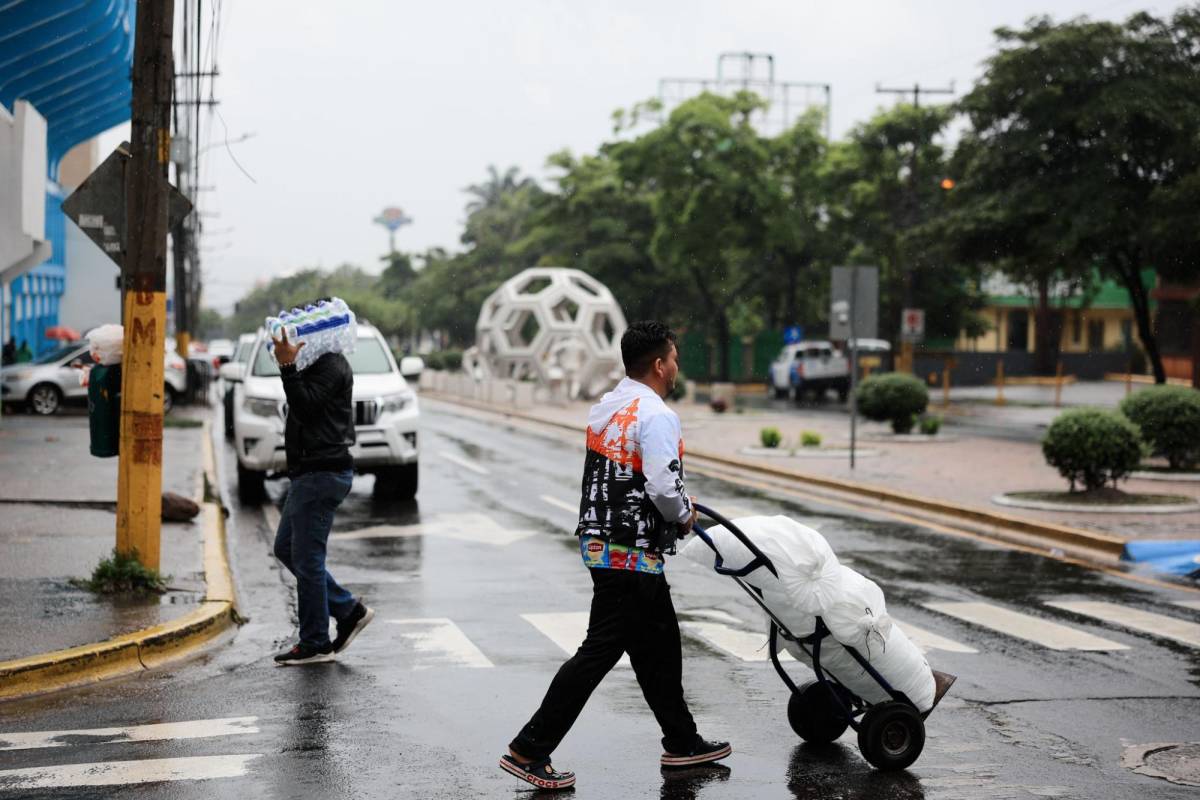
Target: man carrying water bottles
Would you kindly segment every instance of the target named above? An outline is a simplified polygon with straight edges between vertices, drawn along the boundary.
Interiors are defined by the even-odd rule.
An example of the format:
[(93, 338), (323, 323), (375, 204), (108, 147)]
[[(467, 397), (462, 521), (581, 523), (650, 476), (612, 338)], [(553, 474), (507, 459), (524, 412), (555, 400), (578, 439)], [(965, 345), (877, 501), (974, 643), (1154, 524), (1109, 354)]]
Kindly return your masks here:
[[(274, 554), (297, 579), (299, 643), (274, 657), (278, 665), (298, 665), (333, 661), (370, 622), (375, 613), (335, 581), (326, 569), (326, 549), (335, 511), (350, 491), (353, 475), (353, 460), (349, 450), (355, 441), (352, 368), (341, 352), (326, 352), (300, 371), (295, 361), (305, 342), (289, 342), (286, 327), (273, 342), (287, 401), (285, 447), (291, 484), (274, 543)], [(330, 616), (336, 620), (336, 636), (330, 640)]]
[(575, 774), (554, 769), (549, 758), (582, 711), (587, 700), (624, 653), (628, 653), (635, 676), (662, 732), (662, 767), (693, 767), (721, 760), (731, 754), (730, 744), (701, 739), (683, 694), (680, 630), (663, 570), (664, 552), (674, 553), (674, 543), (691, 529), (697, 514), (685, 488), (680, 420), (663, 401), (672, 393), (679, 369), (674, 333), (661, 322), (647, 321), (630, 325), (620, 343), (627, 377), (592, 407), (589, 417), (578, 530), (582, 558), (594, 588), (586, 638), (574, 656), (561, 666), (537, 711), (511, 742), (499, 765), (507, 772), (541, 789), (567, 789), (575, 785)]

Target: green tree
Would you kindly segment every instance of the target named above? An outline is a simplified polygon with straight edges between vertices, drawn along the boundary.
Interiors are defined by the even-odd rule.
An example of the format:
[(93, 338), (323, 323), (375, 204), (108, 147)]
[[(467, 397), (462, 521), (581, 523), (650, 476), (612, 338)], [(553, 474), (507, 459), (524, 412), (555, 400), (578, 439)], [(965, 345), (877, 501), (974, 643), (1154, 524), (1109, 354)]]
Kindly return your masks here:
[(947, 155), (940, 136), (954, 114), (948, 106), (919, 106), (900, 104), (853, 128), (847, 139), (831, 146), (822, 175), (829, 219), (830, 246), (839, 251), (842, 262), (880, 266), (880, 320), (883, 336), (894, 336), (899, 332), (901, 310), (909, 303), (926, 309), (927, 338), (955, 338), (977, 302), (971, 290), (973, 272), (965, 267), (933, 232), (933, 224), (945, 211), (946, 195), (940, 184), (947, 171)]
[(1200, 199), (1200, 87), (1200, 9), (1189, 6), (1167, 21), (1139, 12), (1123, 23), (1093, 21), (1083, 18), (1055, 25), (1049, 18), (1034, 18), (1022, 29), (997, 29), (999, 51), (989, 59), (984, 76), (960, 104), (972, 124), (963, 161), (962, 182), (972, 195), (965, 227), (974, 238), (974, 247), (1020, 276), (1023, 264), (1036, 263), (1035, 274), (1041, 278), (1056, 270), (1100, 270), (1119, 281), (1130, 294), (1139, 334), (1159, 383), (1166, 379), (1151, 320), (1149, 292), (1140, 275), (1151, 265), (1162, 275), (1188, 281), (1200, 274), (1200, 237), (1195, 236), (1195, 210)]
[(564, 150), (550, 156), (546, 165), (557, 170), (552, 191), (543, 192), (536, 205), (530, 232), (509, 249), (510, 254), (529, 265), (564, 266), (583, 270), (610, 287), (629, 320), (656, 317), (672, 319), (685, 309), (678, 306), (676, 287), (657, 269), (649, 251), (655, 228), (652, 193), (643, 185), (624, 179), (606, 146), (598, 154), (576, 158)]
[(662, 125), (632, 140), (615, 142), (607, 147), (625, 180), (652, 191), (655, 226), (649, 249), (664, 279), (673, 284), (678, 301), (695, 303), (697, 313), (690, 320), (710, 329), (719, 351), (718, 377), (728, 379), (730, 373), (731, 307), (745, 298), (762, 276), (768, 212), (772, 207), (768, 169), (770, 157), (767, 142), (751, 125), (751, 116), (764, 102), (752, 93), (742, 92), (731, 98), (704, 94), (678, 105)]

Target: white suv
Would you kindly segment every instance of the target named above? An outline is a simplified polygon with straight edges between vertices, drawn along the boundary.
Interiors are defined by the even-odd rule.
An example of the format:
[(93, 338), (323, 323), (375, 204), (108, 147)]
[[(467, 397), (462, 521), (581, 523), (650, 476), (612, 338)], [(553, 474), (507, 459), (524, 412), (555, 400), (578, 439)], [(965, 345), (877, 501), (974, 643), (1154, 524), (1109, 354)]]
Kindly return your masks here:
[[(375, 492), (388, 492), (398, 499), (412, 499), (418, 488), (418, 432), (419, 408), (416, 394), (405, 379), (417, 377), (424, 367), (420, 357), (403, 358), (399, 368), (381, 334), (373, 326), (359, 322), (356, 350), (346, 356), (354, 373), (353, 400), (357, 442), (351, 449), (356, 472), (376, 475)], [(288, 408), (279, 370), (267, 347), (269, 339), (260, 332), (247, 363), (234, 412), (234, 442), (238, 463), (238, 491), (241, 502), (250, 503), (261, 501), (267, 472), (283, 472), (287, 469), (283, 427)]]

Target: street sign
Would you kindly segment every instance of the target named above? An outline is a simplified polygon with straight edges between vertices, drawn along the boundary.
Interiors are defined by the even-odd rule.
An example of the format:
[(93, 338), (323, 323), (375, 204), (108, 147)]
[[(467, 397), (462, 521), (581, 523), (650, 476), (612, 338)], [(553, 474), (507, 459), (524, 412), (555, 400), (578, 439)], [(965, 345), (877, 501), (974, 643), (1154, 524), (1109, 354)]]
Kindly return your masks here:
[(784, 344), (794, 344), (803, 340), (804, 332), (803, 326), (796, 325), (786, 328), (784, 332)]
[[(131, 156), (128, 143), (123, 143), (107, 157), (62, 204), (63, 211), (117, 266), (123, 269), (126, 246), (126, 166)], [(174, 187), (169, 186), (169, 227), (174, 227), (193, 210), (192, 203)]]
[[(877, 338), (878, 320), (878, 267), (833, 267), (831, 279), (831, 290), (830, 339), (844, 341), (853, 338)], [(851, 325), (851, 313), (855, 316)]]
[(903, 341), (916, 343), (923, 341), (925, 330), (925, 311), (921, 309), (903, 309), (901, 323), (901, 337)]

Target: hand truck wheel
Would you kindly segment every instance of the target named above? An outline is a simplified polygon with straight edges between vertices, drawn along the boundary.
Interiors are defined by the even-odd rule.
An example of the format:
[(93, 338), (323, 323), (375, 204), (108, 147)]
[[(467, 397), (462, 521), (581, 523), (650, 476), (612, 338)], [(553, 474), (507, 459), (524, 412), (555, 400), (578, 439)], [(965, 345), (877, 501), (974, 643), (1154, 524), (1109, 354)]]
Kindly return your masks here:
[(807, 742), (814, 744), (828, 744), (838, 739), (847, 729), (849, 722), (833, 693), (838, 691), (848, 705), (849, 698), (842, 689), (828, 682), (824, 683), (814, 680), (803, 684), (791, 697), (788, 704), (788, 720), (794, 731)]
[(925, 742), (925, 732), (924, 723), (916, 709), (905, 703), (892, 701), (873, 706), (867, 710), (859, 724), (858, 743), (863, 757), (876, 768), (883, 771), (902, 770), (914, 763), (921, 753)]

